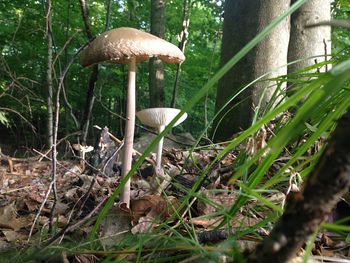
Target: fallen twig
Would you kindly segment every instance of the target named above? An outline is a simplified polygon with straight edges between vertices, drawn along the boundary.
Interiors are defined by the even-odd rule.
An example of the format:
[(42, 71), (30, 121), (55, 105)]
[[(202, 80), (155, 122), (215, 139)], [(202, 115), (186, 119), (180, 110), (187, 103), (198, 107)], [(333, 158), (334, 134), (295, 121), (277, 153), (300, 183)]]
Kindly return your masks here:
[(70, 225), (68, 224), (54, 236), (47, 241), (43, 246), (43, 248), (46, 248), (60, 237), (65, 234), (73, 231), (82, 225), (94, 215), (100, 208), (105, 202), (108, 198), (109, 197), (105, 197), (91, 212), (82, 219), (75, 223), (76, 224)]
[(30, 230), (29, 235), (27, 240), (28, 244), (30, 240), (36, 223), (39, 217), (44, 206), (47, 201), (52, 188), (54, 182), (52, 180), (47, 191), (44, 199), (36, 215)]
[[(123, 144), (124, 143), (112, 134), (109, 131), (108, 134), (113, 141), (120, 145), (121, 145)], [(151, 159), (147, 157), (144, 159), (151, 164), (155, 166), (155, 162)], [(133, 150), (135, 154), (139, 156), (139, 157), (142, 156), (142, 153), (141, 153), (134, 149), (135, 150)], [(93, 127), (99, 130), (103, 130), (102, 129), (100, 126), (96, 125), (95, 125)]]

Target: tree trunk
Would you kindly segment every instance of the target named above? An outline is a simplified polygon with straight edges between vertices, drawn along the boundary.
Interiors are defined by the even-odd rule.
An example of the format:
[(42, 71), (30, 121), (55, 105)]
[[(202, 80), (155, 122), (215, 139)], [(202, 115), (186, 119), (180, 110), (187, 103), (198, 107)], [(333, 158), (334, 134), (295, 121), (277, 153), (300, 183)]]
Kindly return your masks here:
[[(215, 112), (219, 111), (229, 99), (239, 91), (247, 84), (273, 69), (287, 63), (287, 47), (289, 39), (289, 20), (287, 19), (281, 23), (220, 80), (218, 88), (215, 108)], [(223, 65), (235, 54), (240, 50), (258, 33), (263, 29), (275, 18), (287, 10), (290, 4), (290, 0), (227, 0), (225, 3), (225, 10), (223, 34), (221, 53), (221, 65)], [(254, 109), (258, 104), (260, 97), (265, 92), (262, 102), (262, 109), (266, 106), (274, 92), (275, 88), (271, 86), (274, 82), (261, 82), (251, 86), (228, 105), (214, 123), (214, 131), (217, 126), (216, 132), (213, 133), (214, 140), (218, 141), (228, 139), (235, 133), (250, 126), (254, 112)], [(269, 78), (287, 73), (286, 66), (264, 78)]]
[[(94, 93), (96, 83), (98, 79), (99, 69), (99, 65), (94, 65), (91, 72), (88, 85), (88, 90), (86, 95), (86, 99), (84, 111), (81, 124), (82, 135), (81, 136), (81, 143), (86, 144), (88, 132), (90, 125), (90, 121), (95, 98)], [(89, 41), (92, 41), (94, 38), (88, 21), (89, 17), (88, 10), (85, 0), (80, 0), (80, 3), (85, 30), (87, 36)], [(112, 1), (108, 0), (107, 4), (106, 19), (105, 30), (108, 30), (110, 25), (110, 14), (112, 5)]]
[[(164, 82), (164, 67), (163, 63), (160, 59), (156, 58), (151, 58), (149, 62), (149, 85), (150, 103), (150, 107), (163, 107), (165, 103)], [(161, 38), (164, 38), (165, 32), (165, 10), (166, 0), (151, 0), (151, 33)]]
[(112, 9), (112, 0), (107, 0), (107, 4), (106, 19), (105, 30), (109, 30), (110, 26), (111, 11)]
[[(95, 85), (98, 79), (99, 67), (98, 65), (94, 65), (92, 68), (92, 72), (91, 72), (88, 84), (88, 90), (86, 94), (86, 98), (85, 105), (80, 128), (82, 132), (82, 134), (80, 138), (82, 144), (86, 144), (87, 137), (89, 128), (93, 105), (94, 103), (95, 97), (94, 95)], [(79, 0), (82, 13), (83, 23), (84, 21), (85, 32), (87, 37), (89, 41), (92, 41), (94, 37), (93, 36), (89, 23), (89, 17), (88, 8), (85, 0)]]
[[(65, 75), (64, 78), (62, 89), (62, 94), (64, 99), (65, 107), (64, 115), (65, 119), (65, 135), (68, 135), (70, 131), (69, 122), (69, 116), (71, 117), (75, 125), (75, 129), (79, 129), (79, 123), (73, 111), (72, 105), (69, 103), (66, 91), (67, 91), (69, 87), (69, 82)], [(65, 35), (65, 43), (69, 43), (69, 33), (71, 26), (71, 0), (68, 0), (67, 5), (67, 10), (66, 8), (67, 16), (65, 26), (66, 26)], [(68, 48), (64, 48), (64, 65), (68, 65), (69, 64), (68, 55)], [(62, 70), (61, 73), (62, 75)]]
[[(291, 19), (290, 40), (288, 50), (288, 62), (292, 62), (301, 59), (305, 59), (294, 64), (288, 65), (288, 74), (298, 69), (315, 64), (316, 61), (321, 62), (328, 59), (326, 56), (331, 54), (331, 27), (327, 26), (322, 26), (307, 28), (304, 26), (324, 21), (329, 21), (331, 17), (330, 4), (330, 0), (309, 0), (295, 12), (292, 14)], [(319, 70), (322, 71), (327, 71), (326, 65)], [(319, 55), (322, 57), (314, 58), (310, 58), (313, 56), (317, 56)], [(294, 3), (296, 0), (292, 0)]]
[(248, 262), (253, 263), (257, 262), (261, 263), (268, 262), (287, 262), (310, 236), (316, 231), (318, 226), (330, 215), (332, 210), (340, 199), (348, 190), (350, 186), (350, 140), (348, 139), (350, 134), (350, 110), (338, 123), (338, 125), (318, 164), (305, 183), (303, 191), (294, 193), (288, 197), (286, 209), (281, 218), (279, 219), (271, 233), (256, 250), (256, 254), (251, 256)]
[(47, 0), (45, 5), (46, 13), (46, 28), (47, 50), (47, 68), (46, 77), (47, 105), (47, 148), (51, 148), (53, 144), (53, 94), (52, 71), (53, 46), (52, 33), (52, 16), (51, 1)]
[(94, 105), (95, 97), (94, 92), (97, 80), (98, 80), (99, 66), (98, 64), (94, 65), (93, 65), (88, 84), (88, 89), (86, 95), (86, 99), (84, 111), (83, 116), (81, 123), (81, 131), (82, 129), (81, 142), (82, 144), (86, 144), (87, 137), (90, 125), (90, 121), (92, 113), (93, 105)]
[[(181, 40), (179, 44), (179, 48), (184, 54), (186, 44), (188, 39), (189, 31), (188, 31), (190, 20), (190, 10), (191, 0), (184, 0), (183, 3), (182, 30), (180, 36)], [(181, 71), (181, 65), (183, 64), (179, 63), (181, 64), (177, 64), (177, 68), (176, 72), (175, 81), (173, 89), (173, 93), (171, 102), (170, 107), (175, 108), (176, 106), (176, 101), (179, 87)]]

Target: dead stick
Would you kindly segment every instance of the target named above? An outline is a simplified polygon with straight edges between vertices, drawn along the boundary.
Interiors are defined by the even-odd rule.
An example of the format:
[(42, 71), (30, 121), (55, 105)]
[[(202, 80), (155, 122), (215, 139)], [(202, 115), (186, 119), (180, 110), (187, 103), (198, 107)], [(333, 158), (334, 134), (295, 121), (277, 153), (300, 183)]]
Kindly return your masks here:
[(106, 201), (108, 197), (105, 197), (91, 212), (82, 219), (74, 224), (72, 225), (67, 225), (60, 231), (54, 236), (50, 239), (44, 244), (44, 248), (48, 246), (58, 239), (61, 236), (65, 234), (73, 231), (82, 225), (94, 215)]
[(29, 243), (30, 240), (36, 223), (46, 202), (47, 202), (49, 195), (53, 186), (53, 182), (52, 180), (47, 191), (44, 199), (37, 213), (33, 223), (31, 227), (27, 241)]
[[(112, 134), (109, 131), (108, 134), (112, 140), (120, 145), (122, 144), (122, 141), (120, 140)], [(147, 157), (146, 156), (145, 160), (153, 165), (155, 165), (155, 162), (151, 159)], [(141, 155), (142, 157), (142, 154), (136, 150), (134, 149), (133, 148), (134, 153), (140, 157)], [(93, 127), (99, 130), (103, 130), (102, 129), (100, 126), (96, 125), (95, 125)]]
[(308, 24), (304, 27), (308, 28), (322, 26), (331, 26), (335, 27), (350, 28), (350, 21), (348, 20), (332, 20), (328, 21), (323, 21), (316, 23)]

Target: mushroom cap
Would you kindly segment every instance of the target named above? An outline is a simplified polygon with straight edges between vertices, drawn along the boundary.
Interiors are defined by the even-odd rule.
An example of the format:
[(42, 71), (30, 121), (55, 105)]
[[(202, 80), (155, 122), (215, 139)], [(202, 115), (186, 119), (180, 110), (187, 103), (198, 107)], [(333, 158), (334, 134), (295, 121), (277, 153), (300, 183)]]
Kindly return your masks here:
[(82, 50), (80, 57), (80, 62), (84, 67), (103, 62), (127, 64), (131, 57), (136, 57), (136, 63), (139, 63), (149, 59), (151, 57), (157, 57), (166, 63), (170, 63), (174, 64), (183, 62), (185, 60), (185, 56), (177, 46), (151, 34), (132, 28), (122, 27), (121, 28), (113, 29), (103, 33), (97, 37)]
[[(179, 109), (171, 108), (150, 108), (139, 111), (135, 115), (139, 118), (142, 123), (151, 127), (158, 128), (162, 126), (168, 125), (175, 117), (180, 111)], [(174, 125), (174, 127), (178, 125), (184, 121), (187, 117), (187, 113), (184, 113), (180, 118)]]

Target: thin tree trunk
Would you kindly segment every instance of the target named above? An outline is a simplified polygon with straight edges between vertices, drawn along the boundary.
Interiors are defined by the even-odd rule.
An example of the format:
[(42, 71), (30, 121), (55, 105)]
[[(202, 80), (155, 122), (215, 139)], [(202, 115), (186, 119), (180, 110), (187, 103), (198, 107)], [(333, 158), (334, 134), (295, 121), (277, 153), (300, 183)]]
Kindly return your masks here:
[(106, 19), (105, 30), (109, 30), (110, 26), (111, 11), (112, 7), (112, 0), (107, 0), (107, 6)]
[[(149, 62), (149, 85), (150, 103), (150, 107), (163, 107), (165, 102), (164, 81), (164, 67), (163, 63), (160, 59), (156, 58), (151, 58)], [(152, 34), (164, 39), (165, 31), (165, 10), (166, 0), (151, 0), (151, 32)]]
[[(66, 134), (67, 136), (69, 132), (68, 125), (69, 124), (68, 117), (69, 116), (71, 117), (75, 125), (75, 128), (78, 129), (79, 127), (79, 123), (75, 115), (74, 114), (72, 105), (69, 103), (68, 98), (66, 91), (67, 89), (68, 91), (68, 82), (65, 74), (64, 76), (64, 80), (62, 89), (62, 93), (65, 105), (65, 118)], [(66, 26), (65, 39), (65, 43), (69, 43), (70, 39), (69, 35), (70, 25), (71, 4), (71, 0), (69, 0), (67, 4), (67, 13)], [(66, 66), (69, 64), (68, 55), (68, 48), (64, 48), (64, 62)]]
[[(68, 0), (67, 5), (67, 14), (66, 23), (65, 40), (66, 44), (69, 39), (70, 21), (70, 13), (71, 7), (70, 9), (71, 1), (72, 0)], [(64, 113), (65, 121), (65, 135), (68, 135), (69, 131), (68, 126), (69, 121), (68, 120), (69, 112), (68, 114), (69, 108), (69, 106), (65, 103), (65, 115)], [(66, 47), (64, 50), (64, 64), (67, 65), (68, 61), (68, 50)], [(63, 88), (64, 97), (67, 98), (65, 91), (68, 87), (68, 82), (66, 77), (64, 80), (64, 90)], [(65, 99), (65, 102), (69, 101)], [(74, 128), (79, 128), (79, 126), (78, 126)]]
[[(81, 136), (81, 143), (86, 144), (89, 129), (93, 106), (94, 105), (95, 97), (94, 93), (97, 80), (98, 80), (99, 69), (99, 65), (93, 65), (88, 84), (88, 90), (86, 95), (86, 99), (84, 111), (81, 124), (82, 135)], [(88, 8), (85, 0), (79, 0), (82, 12), (83, 19), (85, 28), (85, 32), (89, 41), (92, 41), (94, 38), (89, 23), (89, 17)], [(110, 25), (110, 16), (112, 4), (112, 0), (108, 0), (107, 4), (106, 19), (106, 23), (105, 30), (108, 30)]]
[(91, 72), (88, 84), (88, 88), (86, 96), (86, 101), (84, 110), (83, 117), (81, 124), (82, 135), (81, 136), (81, 142), (82, 144), (86, 144), (86, 142), (90, 125), (90, 121), (92, 113), (93, 105), (94, 105), (95, 97), (94, 92), (96, 83), (98, 79), (99, 67), (99, 65), (94, 65)]
[[(180, 36), (181, 36), (181, 40), (179, 44), (179, 46), (180, 50), (184, 53), (186, 45), (188, 38), (189, 32), (188, 30), (190, 22), (190, 10), (191, 0), (184, 0), (183, 3), (182, 30)], [(177, 67), (175, 79), (173, 90), (172, 98), (171, 102), (170, 107), (175, 108), (176, 106), (176, 101), (178, 93), (180, 81), (181, 69), (181, 64), (177, 64)]]
[[(276, 68), (287, 64), (287, 50), (289, 38), (289, 19), (285, 19), (265, 38), (220, 80), (217, 90), (215, 112), (218, 113), (227, 102), (230, 99), (240, 91), (242, 87), (266, 73)], [(225, 9), (223, 35), (221, 53), (221, 65), (225, 64), (238, 52), (254, 37), (266, 27), (275, 18), (287, 10), (290, 4), (290, 0), (226, 0), (225, 5)], [(264, 109), (275, 91), (275, 83), (265, 81), (254, 84), (235, 98), (229, 104), (216, 119), (213, 126), (213, 134), (214, 140), (218, 141), (227, 140), (234, 134), (250, 126), (252, 122), (252, 118), (261, 96), (263, 96), (261, 107)], [(285, 67), (265, 77), (268, 78), (286, 74), (288, 69)]]
[(79, 0), (82, 13), (82, 16), (84, 24), (85, 32), (89, 41), (92, 41), (93, 37), (94, 38), (92, 33), (91, 30), (89, 22), (89, 13), (87, 5), (85, 0)]
[[(51, 231), (53, 226), (53, 222), (54, 212), (57, 200), (58, 200), (56, 183), (57, 151), (56, 145), (57, 139), (58, 121), (56, 117), (59, 113), (59, 106), (56, 105), (55, 110), (53, 104), (53, 85), (52, 78), (53, 68), (52, 64), (53, 53), (52, 49), (53, 49), (52, 23), (52, 4), (51, 0), (46, 0), (45, 6), (46, 16), (46, 20), (47, 52), (48, 57), (47, 60), (47, 88), (48, 96), (47, 100), (48, 104), (48, 143), (51, 149), (52, 167), (52, 175), (50, 187), (49, 191), (52, 190), (54, 198), (50, 213), (49, 222), (49, 231)], [(57, 102), (59, 99), (59, 95), (57, 92)]]
[(48, 109), (47, 118), (47, 148), (51, 148), (53, 144), (53, 93), (52, 70), (53, 72), (52, 65), (53, 54), (52, 25), (51, 0), (47, 0), (45, 5), (46, 19), (46, 28), (47, 50), (47, 66), (46, 77), (47, 105), (47, 111)]
[[(89, 80), (88, 84), (88, 88), (86, 96), (86, 100), (82, 119), (81, 124), (82, 135), (81, 136), (81, 142), (82, 144), (86, 144), (87, 137), (90, 124), (90, 121), (95, 97), (94, 95), (95, 85), (98, 79), (99, 67), (98, 63), (97, 65), (92, 66), (92, 69)], [(92, 41), (94, 37), (91, 31), (91, 29), (89, 23), (89, 17), (88, 8), (85, 0), (79, 0), (81, 8), (83, 20), (85, 28), (85, 32), (89, 41)]]
[[(218, 32), (217, 31), (216, 37), (214, 41), (214, 46), (212, 50), (212, 52), (210, 64), (208, 72), (208, 82), (211, 77), (212, 73), (213, 63), (215, 52), (217, 47), (218, 39), (221, 39), (221, 34)], [(204, 103), (204, 118), (205, 122), (204, 123), (204, 127), (207, 127), (208, 125), (208, 105), (209, 93), (207, 90)], [(208, 138), (208, 129), (206, 129), (204, 135), (207, 140)]]
[(318, 226), (330, 215), (332, 210), (340, 199), (348, 190), (350, 186), (350, 142), (349, 138), (350, 132), (350, 110), (338, 121), (338, 125), (325, 150), (318, 164), (305, 183), (305, 186), (302, 192), (293, 193), (288, 198), (286, 209), (281, 218), (279, 219), (270, 235), (256, 249), (256, 253), (250, 257), (248, 262), (253, 263), (257, 262), (261, 263), (268, 262), (288, 262), (290, 258), (294, 256), (297, 251), (308, 238), (316, 231)]

